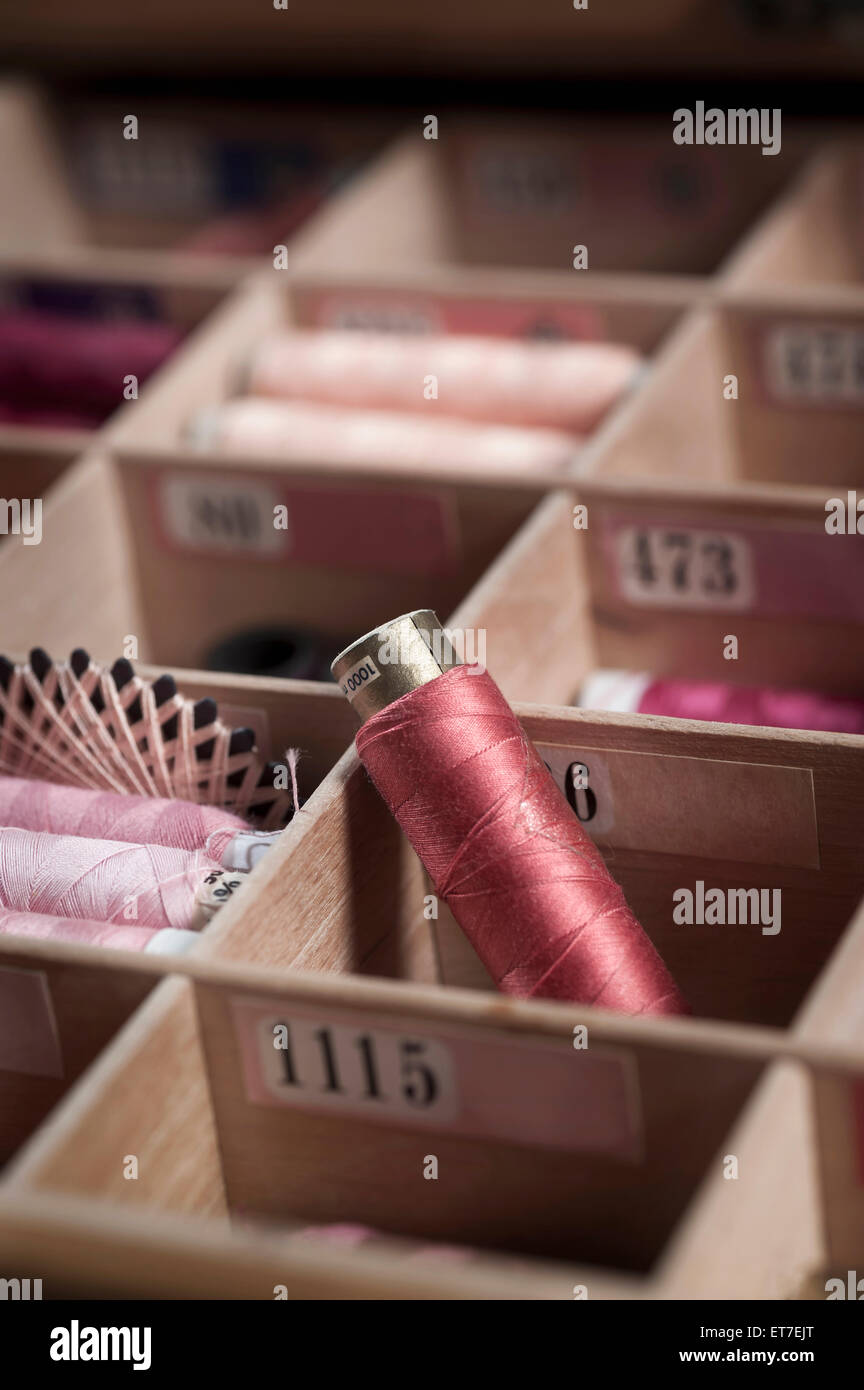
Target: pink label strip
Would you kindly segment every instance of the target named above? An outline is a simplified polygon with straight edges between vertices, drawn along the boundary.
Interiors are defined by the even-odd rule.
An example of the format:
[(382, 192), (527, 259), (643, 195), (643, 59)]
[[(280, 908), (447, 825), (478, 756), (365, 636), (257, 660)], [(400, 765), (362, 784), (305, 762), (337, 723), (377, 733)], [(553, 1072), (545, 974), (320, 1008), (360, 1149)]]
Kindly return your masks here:
[(301, 314), (304, 325), (326, 328), (353, 328), (381, 331), (446, 333), (515, 338), (556, 337), (578, 341), (602, 341), (607, 337), (605, 313), (592, 304), (564, 304), (548, 299), (471, 298), (420, 293), (385, 288), (345, 289), (335, 292), (302, 291)]
[[(668, 520), (616, 514), (603, 520), (602, 541), (607, 574), (624, 601), (665, 608), (713, 607), (718, 611), (746, 611), (760, 617), (787, 616), (864, 623), (864, 535), (833, 535), (817, 530), (785, 530), (741, 524), (720, 519), (714, 525), (679, 517)], [(696, 546), (706, 542), (712, 547), (711, 566), (704, 569), (706, 592), (701, 603), (694, 602), (685, 582), (677, 596), (660, 582), (657, 537), (661, 532), (670, 538), (689, 534)], [(744, 554), (748, 559), (748, 590), (746, 604), (723, 594), (724, 572), (723, 542), (731, 545), (734, 566)], [(681, 568), (686, 551), (670, 544), (667, 548), (670, 566)], [(639, 569), (640, 538), (649, 538), (641, 548), (643, 567)], [(641, 588), (635, 601), (632, 594), (641, 577)]]
[[(279, 473), (157, 469), (151, 477), (151, 504), (157, 536), (164, 549), (286, 565), (320, 566), (344, 571), (438, 576), (452, 573), (457, 564), (456, 523), (446, 499), (442, 495), (410, 491), (290, 485)], [(274, 526), (275, 508), (284, 508), (279, 527)]]

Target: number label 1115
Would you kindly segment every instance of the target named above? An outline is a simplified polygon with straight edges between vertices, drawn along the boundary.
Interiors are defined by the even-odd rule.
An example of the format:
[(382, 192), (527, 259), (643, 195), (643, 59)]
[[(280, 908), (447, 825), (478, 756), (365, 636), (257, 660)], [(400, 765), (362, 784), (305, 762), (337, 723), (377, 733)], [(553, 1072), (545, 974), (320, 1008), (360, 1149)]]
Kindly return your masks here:
[(258, 1025), (259, 1058), (267, 1088), (281, 1103), (305, 1108), (342, 1109), (378, 1115), (411, 1115), (415, 1120), (439, 1122), (454, 1112), (457, 1098), (453, 1064), (447, 1047), (439, 1040), (405, 1035), (383, 1029), (356, 1027), (287, 1014), (261, 1020)]

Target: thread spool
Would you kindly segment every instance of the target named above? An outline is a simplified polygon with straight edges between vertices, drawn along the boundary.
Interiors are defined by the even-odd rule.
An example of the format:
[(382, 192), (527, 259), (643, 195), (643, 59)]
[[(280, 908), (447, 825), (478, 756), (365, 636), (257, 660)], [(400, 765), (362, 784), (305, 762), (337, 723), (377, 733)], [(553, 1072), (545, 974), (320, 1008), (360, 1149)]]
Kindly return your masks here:
[(171, 928), (155, 929), (130, 925), (118, 925), (107, 922), (57, 917), (34, 913), (2, 911), (0, 915), (0, 935), (18, 936), (27, 938), (56, 940), (107, 948), (173, 955), (185, 954), (198, 938), (196, 932)]
[(423, 609), (396, 619), (359, 639), (333, 661), (333, 674), (363, 722), (356, 739), (357, 750), (373, 781), (500, 990), (509, 994), (567, 1000), (630, 1013), (678, 1014), (687, 1008), (672, 978), (608, 872), (600, 854), (579, 823), (497, 686), (485, 671), (459, 663), (434, 612)]
[(28, 663), (20, 666), (0, 654), (0, 771), (15, 776), (35, 776), (44, 781), (235, 808), (263, 827), (283, 825), (297, 805), (296, 765), (298, 750), (286, 749), (285, 756), (291, 776), (290, 792), (275, 786), (276, 766), (261, 757), (251, 728), (231, 728), (220, 719), (216, 703), (208, 697), (193, 701), (181, 696), (172, 677), (166, 674), (151, 682), (136, 676), (130, 662), (122, 657), (109, 669), (94, 663), (84, 649), (73, 650), (68, 662), (54, 662), (42, 648), (32, 649)]
[(234, 834), (249, 830), (247, 822), (227, 810), (179, 800), (122, 794), (60, 785), (35, 779), (0, 776), (0, 825), (35, 831), (136, 844), (150, 844), (191, 851), (204, 849), (212, 833), (227, 830)]
[[(248, 395), (300, 399), (337, 405), (426, 414), (439, 408), (444, 414), (462, 419), (541, 427), (578, 434), (591, 431), (633, 379), (641, 360), (637, 352), (624, 344), (527, 342), (467, 335), (411, 335), (350, 331), (294, 330), (263, 339), (248, 362), (244, 389)], [(432, 405), (423, 395), (423, 384), (434, 377), (438, 394)]]
[(0, 907), (15, 912), (26, 912), (156, 928), (200, 929), (228, 896), (240, 886), (244, 875), (230, 874), (201, 851), (188, 851), (152, 845), (136, 845), (3, 827), (0, 831)]
[(390, 465), (449, 475), (471, 472), (522, 475), (566, 470), (575, 459), (580, 442), (578, 436), (551, 429), (479, 423), (435, 414), (423, 418), (395, 412), (250, 397), (231, 400), (200, 413), (189, 425), (189, 442), (196, 448), (246, 454), (277, 455), (285, 461), (314, 465), (326, 464), (369, 469)]
[(179, 800), (118, 794), (27, 779), (0, 776), (0, 826), (60, 835), (205, 852), (208, 858), (225, 869), (247, 870), (276, 842), (280, 832), (254, 831), (244, 820), (224, 809)]
[(140, 320), (96, 320), (37, 312), (0, 311), (0, 407), (5, 420), (97, 426), (123, 402), (124, 378), (134, 374), (140, 386), (181, 341), (182, 331), (167, 322)]
[(804, 690), (751, 687), (715, 682), (701, 682), (672, 679), (656, 679), (647, 674), (610, 670), (598, 670), (587, 677), (577, 702), (584, 708), (639, 713), (723, 723), (841, 733), (864, 734), (864, 701), (830, 696)]

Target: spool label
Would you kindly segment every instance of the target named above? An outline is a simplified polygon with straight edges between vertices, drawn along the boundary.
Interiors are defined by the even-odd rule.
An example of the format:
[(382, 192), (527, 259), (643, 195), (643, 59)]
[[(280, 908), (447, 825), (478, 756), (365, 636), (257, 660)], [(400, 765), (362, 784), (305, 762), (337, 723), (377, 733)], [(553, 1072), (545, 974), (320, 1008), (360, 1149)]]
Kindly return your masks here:
[[(579, 1152), (592, 1152), (637, 1161), (641, 1154), (641, 1122), (635, 1064), (630, 1054), (609, 1047), (574, 1047), (572, 1029), (561, 1039), (522, 1039), (476, 1031), (470, 1034), (448, 1025), (411, 1021), (401, 1024), (349, 1012), (326, 1018), (309, 1007), (273, 999), (237, 997), (232, 1002), (248, 1100), (253, 1104), (350, 1115), (365, 1120)], [(574, 1027), (585, 1022), (574, 1014)]]
[(493, 298), (425, 293), (410, 294), (383, 287), (379, 289), (340, 290), (338, 294), (298, 290), (300, 320), (304, 325), (331, 328), (355, 328), (381, 332), (469, 334), (510, 338), (547, 338), (581, 341), (601, 340), (608, 337), (605, 313), (590, 303), (568, 304), (558, 299), (536, 299), (500, 296)]
[(380, 677), (381, 673), (371, 656), (366, 656), (348, 669), (339, 682), (342, 693), (352, 702), (360, 690)]
[(822, 405), (836, 407), (864, 405), (864, 329), (836, 323), (805, 322), (773, 324), (763, 332), (761, 346), (765, 389), (771, 400), (782, 405)]
[(0, 971), (0, 1071), (59, 1079), (65, 1074), (57, 1024), (47, 976), (44, 971), (3, 967)]
[[(569, 800), (584, 827), (601, 848), (788, 867), (818, 869), (821, 865), (812, 769), (591, 747), (537, 744), (537, 750)], [(581, 767), (589, 770), (585, 790), (566, 792), (573, 770)], [(735, 807), (734, 814), (719, 815), (717, 807)]]
[(276, 843), (281, 835), (281, 831), (239, 832), (232, 837), (222, 856), (223, 869), (247, 872), (251, 871)]
[(752, 554), (748, 543), (742, 536), (723, 531), (696, 530), (682, 527), (639, 524), (619, 526), (614, 533), (612, 542), (619, 585), (623, 596), (633, 604), (695, 609), (749, 610), (752, 606), (754, 595)]
[(291, 543), (290, 532), (287, 528), (276, 529), (273, 518), (280, 499), (276, 488), (260, 481), (234, 479), (212, 475), (174, 474), (164, 478), (160, 494), (161, 515), (167, 539), (178, 549), (207, 552), (261, 555), (275, 555), (289, 552)]
[(628, 514), (606, 514), (601, 521), (601, 542), (604, 566), (610, 585), (626, 603), (640, 607), (702, 611), (747, 612), (760, 617), (786, 616), (864, 623), (864, 537), (827, 534), (823, 517), (779, 525), (707, 523), (682, 517), (662, 523)]
[[(391, 489), (387, 487), (306, 486), (285, 472), (211, 471), (198, 467), (152, 471), (150, 498), (155, 534), (165, 550), (241, 560), (324, 568), (356, 573), (437, 576), (452, 574), (461, 561), (458, 525), (450, 494)], [(375, 536), (379, 543), (364, 543), (362, 537)]]
[(538, 751), (581, 824), (594, 837), (611, 833), (615, 824), (615, 812), (610, 773), (605, 757), (571, 755), (571, 750), (557, 746), (543, 745), (538, 747)]

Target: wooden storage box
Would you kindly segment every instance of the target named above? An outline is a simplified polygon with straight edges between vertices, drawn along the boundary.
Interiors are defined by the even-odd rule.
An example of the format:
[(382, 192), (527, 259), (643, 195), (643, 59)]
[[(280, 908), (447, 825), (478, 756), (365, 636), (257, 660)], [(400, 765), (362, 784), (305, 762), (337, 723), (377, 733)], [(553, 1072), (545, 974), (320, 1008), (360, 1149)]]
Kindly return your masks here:
[[(601, 665), (704, 679), (809, 687), (839, 694), (863, 694), (864, 592), (864, 412), (857, 371), (862, 320), (855, 308), (785, 303), (779, 296), (727, 296), (722, 307), (692, 315), (669, 341), (644, 389), (628, 401), (586, 447), (576, 473), (577, 501), (587, 508), (587, 529), (573, 532), (584, 552), (597, 629), (602, 632)], [(729, 635), (738, 640), (738, 661), (723, 656)]]
[[(227, 284), (274, 254), (274, 244), (263, 244), (256, 253), (198, 249), (195, 242), (202, 229), (219, 225), (225, 218), (283, 205), (286, 224), (272, 240), (283, 243), (312, 211), (389, 136), (394, 118), (366, 110), (338, 112), (295, 106), (257, 106), (212, 98), (190, 102), (161, 99), (133, 87), (120, 98), (94, 97), (69, 85), (52, 94), (21, 80), (9, 80), (0, 87), (0, 145), (4, 200), (9, 209), (2, 236), (3, 251), (55, 250), (65, 254), (86, 248), (125, 252), (130, 266), (138, 252), (161, 252), (166, 263), (182, 265), (190, 253), (203, 258), (212, 273), (222, 273)], [(129, 115), (138, 119), (137, 136), (127, 135)]]
[[(6, 1027), (0, 1027), (0, 1163), (5, 1162), (112, 1036), (158, 979), (160, 958), (76, 944), (0, 935), (0, 989), (3, 993)], [(280, 761), (290, 746), (303, 751), (298, 767), (301, 801), (306, 798), (339, 758), (351, 736), (351, 717), (337, 688), (306, 682), (262, 680), (174, 669), (178, 690), (191, 699), (214, 697), (223, 716), (235, 725), (252, 725), (264, 757)], [(24, 1023), (32, 1046), (23, 1049), (16, 1044), (16, 1032)], [(138, 666), (139, 674), (155, 677), (160, 671)], [(18, 1010), (6, 1007), (17, 1000)]]
[[(648, 823), (645, 847), (614, 851), (613, 868), (703, 1018), (641, 1021), (572, 1006), (441, 987), (422, 877), (351, 751), (325, 780), (240, 896), (226, 906), (194, 954), (164, 969), (188, 979), (163, 982), (20, 1155), (0, 1193), (0, 1249), (8, 1273), (41, 1271), (49, 1296), (518, 1298), (792, 1298), (860, 1259), (864, 1233), (860, 1138), (862, 1010), (851, 982), (860, 971), (864, 924), (860, 912), (843, 936), (852, 851), (828, 813), (819, 821), (820, 868), (789, 870), (743, 850), (739, 860), (654, 852)], [(810, 770), (820, 807), (858, 805), (851, 818), (860, 843), (859, 749), (838, 763), (837, 750), (810, 738), (527, 708), (519, 712), (533, 739), (655, 759), (672, 801), (706, 775), (714, 793), (728, 777), (780, 778)], [(783, 881), (796, 918), (773, 937), (738, 928), (679, 928), (670, 922), (672, 885), (702, 875), (714, 882)], [(351, 1054), (365, 1038), (387, 1078), (383, 1101), (371, 1103)], [(309, 1237), (308, 1225), (363, 1222), (382, 1234), (357, 1246)], [(343, 1091), (323, 1103), (314, 1050), (329, 1036)], [(293, 1082), (272, 1068), (273, 1030), (291, 1029)], [(716, 817), (716, 844), (729, 841), (728, 819)], [(781, 836), (762, 858), (789, 856)], [(462, 1250), (429, 1252), (433, 1239)], [(636, 783), (633, 810), (647, 810)], [(573, 1046), (585, 1026), (589, 1045)]]
[[(10, 1272), (41, 1269), (58, 1292), (177, 1296), (308, 1297), (795, 1297), (809, 1278), (851, 1268), (864, 1240), (859, 1141), (861, 1006), (856, 988), (864, 923), (855, 913), (862, 887), (864, 741), (846, 736), (758, 730), (524, 706), (519, 715), (561, 781), (574, 761), (588, 767), (597, 803), (592, 827), (630, 901), (695, 1008), (692, 1020), (633, 1020), (577, 1007), (499, 997), (444, 907), (433, 913), (428, 882), (351, 750), (341, 758), (237, 898), (223, 909), (191, 957), (158, 965), (159, 972), (189, 977), (162, 984), (21, 1155), (0, 1198), (0, 1248)], [(550, 496), (450, 622), (488, 626), (488, 668), (511, 693), (520, 685), (557, 700), (595, 660), (571, 521), (572, 497)], [(343, 1068), (361, 1038), (372, 1038), (392, 1077), (399, 1056), (433, 1069), (444, 1106), (424, 1121), (404, 1102), (369, 1119), (356, 1083), (344, 1104), (322, 1109), (307, 1087), (294, 1106), (265, 1067), (274, 1022), (299, 1030), (306, 1068), (314, 1035), (328, 1029)], [(781, 891), (782, 928), (675, 924), (673, 893), (708, 886)], [(384, 1233), (350, 1251), (313, 1240), (297, 1228), (347, 1220)], [(481, 1251), (431, 1257), (416, 1248), (433, 1240)], [(284, 1242), (254, 1225), (261, 1217), (288, 1223)], [(588, 1049), (574, 1049), (574, 1030), (587, 1025)], [(79, 1239), (86, 1229), (91, 1260), (82, 1268)], [(431, 1155), (438, 1161), (438, 1179), (423, 1178)], [(128, 1157), (138, 1158), (138, 1178), (128, 1178)]]

